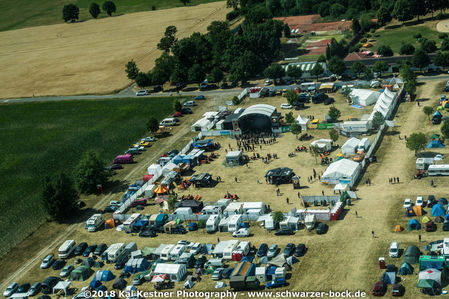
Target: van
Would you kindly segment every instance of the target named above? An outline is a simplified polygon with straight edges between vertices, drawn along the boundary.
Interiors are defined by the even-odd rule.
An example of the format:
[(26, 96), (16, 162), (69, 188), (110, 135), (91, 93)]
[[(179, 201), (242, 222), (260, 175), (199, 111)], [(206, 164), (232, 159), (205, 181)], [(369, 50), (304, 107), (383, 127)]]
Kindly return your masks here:
[(217, 258), (215, 259), (211, 259), (207, 261), (204, 265), (204, 268), (206, 268), (210, 266), (218, 267), (222, 267), (223, 265), (223, 259), (221, 258)]
[(58, 250), (58, 254), (60, 259), (65, 259), (69, 258), (73, 251), (75, 250), (76, 246), (76, 242), (73, 240), (66, 240), (60, 247)]
[(398, 242), (392, 242), (390, 245), (389, 253), (389, 257), (392, 258), (398, 258), (399, 256), (399, 249)]
[(175, 118), (166, 118), (162, 120), (159, 125), (165, 127), (170, 126), (174, 126), (176, 125), (176, 121)]

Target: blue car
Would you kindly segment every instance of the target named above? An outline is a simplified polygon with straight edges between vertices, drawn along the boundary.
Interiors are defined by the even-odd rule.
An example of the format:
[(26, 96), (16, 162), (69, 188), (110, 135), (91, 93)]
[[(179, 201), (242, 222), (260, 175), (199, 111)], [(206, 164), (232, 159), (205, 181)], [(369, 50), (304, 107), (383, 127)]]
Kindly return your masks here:
[(205, 99), (204, 95), (199, 95), (195, 97), (194, 96), (194, 100), (204, 100)]
[(281, 287), (289, 285), (288, 284), (284, 278), (276, 278), (275, 280), (271, 281), (266, 284), (266, 288), (270, 289), (272, 288), (276, 288)]
[(262, 243), (259, 248), (257, 253), (257, 257), (261, 257), (266, 255), (268, 250), (268, 245), (266, 243)]

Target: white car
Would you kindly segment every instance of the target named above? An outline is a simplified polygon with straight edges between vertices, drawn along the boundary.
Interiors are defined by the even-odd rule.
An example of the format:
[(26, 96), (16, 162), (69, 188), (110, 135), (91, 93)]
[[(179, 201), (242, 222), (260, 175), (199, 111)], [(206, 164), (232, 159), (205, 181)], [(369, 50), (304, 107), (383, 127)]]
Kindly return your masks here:
[(389, 257), (392, 258), (398, 258), (399, 256), (399, 247), (397, 242), (392, 242), (390, 245), (389, 253)]
[(417, 196), (415, 204), (417, 206), (422, 206), (423, 204), (423, 197), (421, 196)]
[(410, 199), (408, 198), (404, 200), (403, 208), (406, 209), (412, 206), (412, 203)]
[(46, 269), (50, 267), (54, 261), (55, 259), (54, 260), (54, 255), (52, 254), (50, 254), (46, 256), (42, 262), (40, 266), (41, 269)]
[(234, 232), (233, 232), (232, 236), (235, 237), (249, 237), (250, 235), (250, 230), (247, 228), (240, 228), (240, 229)]
[(292, 109), (292, 105), (291, 105), (287, 103), (283, 103), (282, 105), (281, 103), (281, 108), (284, 109)]
[(146, 137), (142, 139), (141, 140), (141, 141), (150, 142), (154, 142), (156, 139), (153, 137), (149, 136), (147, 137)]
[(143, 96), (151, 94), (146, 90), (139, 90), (136, 94), (136, 96)]
[(119, 201), (113, 200), (114, 201), (110, 201), (109, 205), (113, 206), (120, 207), (123, 203)]
[(140, 151), (145, 151), (146, 150), (144, 146), (135, 146), (130, 149), (136, 149)]
[(273, 81), (269, 79), (267, 79), (264, 83), (265, 86), (269, 86), (269, 85), (273, 84)]
[(191, 107), (196, 105), (195, 101), (191, 100), (186, 102), (183, 104), (185, 107)]
[(435, 155), (434, 159), (435, 161), (439, 161), (443, 160), (443, 155), (439, 154)]
[(195, 255), (199, 253), (202, 247), (201, 243), (195, 243), (190, 249), (190, 253), (191, 253)]
[(186, 240), (181, 240), (176, 243), (179, 245), (184, 245), (188, 248), (190, 248), (195, 245), (194, 243)]

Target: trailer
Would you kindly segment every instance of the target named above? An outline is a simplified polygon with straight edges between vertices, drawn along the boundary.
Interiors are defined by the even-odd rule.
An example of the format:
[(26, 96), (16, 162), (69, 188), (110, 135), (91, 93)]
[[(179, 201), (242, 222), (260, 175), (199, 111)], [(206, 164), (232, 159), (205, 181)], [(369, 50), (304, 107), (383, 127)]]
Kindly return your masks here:
[(428, 175), (431, 176), (445, 176), (449, 175), (449, 164), (442, 164), (438, 165), (430, 165), (428, 169)]
[(108, 262), (115, 262), (121, 258), (126, 253), (125, 249), (126, 247), (125, 243), (114, 243), (108, 248), (108, 252), (107, 257)]
[(139, 213), (134, 213), (123, 223), (123, 227), (126, 233), (127, 231), (127, 233), (131, 232), (133, 227), (136, 222), (140, 220), (141, 216), (141, 214)]
[(229, 240), (229, 241), (226, 247), (224, 248), (223, 253), (223, 259), (232, 260), (232, 253), (237, 247), (240, 242), (237, 240)]
[(229, 284), (230, 284), (230, 288), (236, 290), (246, 290), (255, 289), (259, 288), (260, 284), (259, 280), (254, 276), (235, 276), (230, 279)]
[(218, 226), (220, 219), (218, 215), (211, 215), (206, 222), (206, 229), (207, 233), (213, 233), (217, 231), (218, 227)]
[(370, 142), (369, 138), (365, 138), (367, 137), (363, 138), (362, 138), (359, 143), (357, 149), (358, 151), (362, 151), (366, 153), (368, 150), (370, 146)]
[(94, 232), (104, 226), (105, 221), (102, 215), (103, 214), (93, 214), (86, 222), (85, 227), (88, 231), (89, 232)]
[(229, 220), (228, 225), (228, 232), (233, 232), (237, 231), (240, 227), (243, 221), (242, 219), (242, 215), (238, 214), (236, 215), (232, 215)]
[(182, 254), (186, 251), (187, 247), (188, 246), (184, 245), (177, 244), (170, 252), (170, 259), (174, 261), (175, 260), (179, 259)]
[(175, 245), (173, 244), (167, 244), (162, 250), (160, 256), (161, 259), (165, 261), (169, 261), (171, 257), (170, 254), (170, 253), (175, 247)]

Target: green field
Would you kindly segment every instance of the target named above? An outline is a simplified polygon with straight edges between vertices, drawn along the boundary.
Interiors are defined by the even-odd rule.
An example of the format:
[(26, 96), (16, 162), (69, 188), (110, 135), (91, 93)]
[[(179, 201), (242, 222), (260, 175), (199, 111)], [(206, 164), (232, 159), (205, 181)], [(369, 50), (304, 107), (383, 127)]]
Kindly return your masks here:
[(367, 40), (373, 39), (377, 41), (373, 43), (374, 46), (369, 50), (376, 52), (380, 45), (389, 45), (392, 49), (395, 55), (399, 55), (399, 52), (402, 45), (406, 43), (411, 43), (415, 48), (419, 48), (419, 41), (413, 36), (419, 33), (425, 38), (436, 41), (438, 47), (442, 41), (438, 37), (438, 32), (424, 25), (418, 26), (402, 26), (393, 29), (379, 30), (371, 37)]
[(142, 99), (131, 99), (92, 101), (72, 101), (0, 105), (0, 155), (0, 188), (1, 192), (0, 209), (0, 227), (2, 228), (0, 236), (0, 256), (25, 237), (45, 219), (45, 214), (40, 204), (41, 183), (44, 176), (52, 175), (60, 171), (71, 174), (81, 155), (87, 150), (93, 150), (99, 153), (102, 159), (109, 162), (117, 155), (122, 153), (134, 142), (146, 133), (146, 123), (150, 117), (162, 118), (173, 110), (173, 98), (144, 98)]
[[(105, 0), (98, 1), (92, 0), (41, 0), (37, 1), (27, 0), (18, 0), (14, 1), (6, 0), (0, 0), (0, 31), (3, 31), (50, 24), (63, 23), (62, 16), (62, 10), (64, 5), (71, 3), (75, 3), (80, 9), (79, 21), (84, 21), (92, 18), (88, 11), (91, 3), (96, 2), (101, 6)], [(117, 8), (116, 14), (130, 13), (135, 12), (152, 10), (153, 5), (158, 9), (165, 9), (175, 7), (183, 6), (182, 2), (178, 0), (113, 0)], [(189, 6), (218, 1), (216, 0), (190, 0)], [(108, 17), (106, 13), (102, 12), (98, 18)]]

